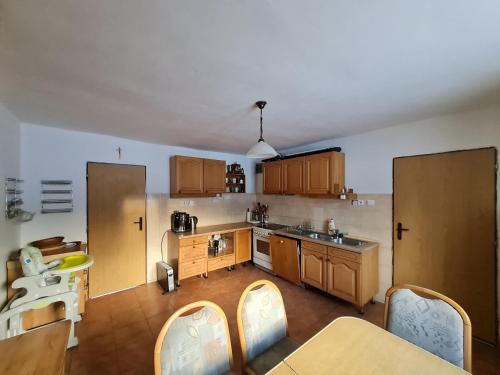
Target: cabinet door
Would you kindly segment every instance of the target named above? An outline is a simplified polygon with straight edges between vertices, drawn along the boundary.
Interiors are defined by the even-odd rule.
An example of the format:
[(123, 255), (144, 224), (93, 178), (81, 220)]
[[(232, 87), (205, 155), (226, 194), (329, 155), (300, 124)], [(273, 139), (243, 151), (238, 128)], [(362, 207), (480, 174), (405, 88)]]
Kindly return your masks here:
[(286, 194), (297, 194), (304, 193), (304, 171), (305, 157), (297, 157), (299, 158), (288, 159), (283, 161), (283, 192)]
[(297, 240), (287, 238), (274, 235), (270, 236), (270, 249), (272, 261), (273, 271), (276, 275), (299, 285), (300, 281), (299, 260), (298, 255)]
[(175, 156), (173, 165), (174, 169), (173, 173), (171, 173), (171, 192), (178, 194), (203, 194), (203, 159), (199, 158), (179, 156)]
[(219, 194), (225, 192), (225, 185), (226, 165), (225, 161), (218, 160), (204, 159), (203, 162), (203, 178), (204, 192), (210, 194)]
[(325, 257), (322, 253), (306, 249), (302, 249), (301, 257), (301, 280), (305, 283), (315, 287), (324, 291), (326, 286), (325, 269)]
[(272, 194), (281, 194), (283, 190), (282, 177), (282, 161), (271, 162), (263, 163), (263, 193)]
[(240, 263), (251, 260), (251, 250), (252, 230), (242, 230), (235, 233), (235, 239), (236, 263)]
[(328, 257), (326, 262), (327, 276), (327, 284), (326, 282), (327, 292), (345, 300), (351, 302), (356, 303), (358, 298), (359, 274), (360, 264), (334, 257)]
[(305, 183), (305, 194), (326, 194), (330, 193), (330, 171), (331, 153), (323, 153), (321, 154), (311, 155), (305, 157), (305, 168), (306, 172)]

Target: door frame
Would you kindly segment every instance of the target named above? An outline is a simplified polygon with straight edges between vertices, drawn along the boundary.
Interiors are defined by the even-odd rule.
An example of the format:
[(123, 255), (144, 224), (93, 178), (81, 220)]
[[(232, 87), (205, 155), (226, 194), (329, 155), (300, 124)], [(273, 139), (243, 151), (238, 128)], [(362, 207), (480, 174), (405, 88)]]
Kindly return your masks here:
[[(500, 309), (499, 302), (499, 291), (498, 287), (499, 281), (499, 276), (498, 272), (499, 264), (499, 255), (500, 249), (498, 239), (498, 213), (497, 209), (498, 205), (498, 189), (500, 188), (498, 184), (498, 166), (499, 162), (498, 157), (499, 156), (498, 149), (494, 146), (489, 146), (470, 149), (462, 149), (447, 151), (394, 157), (392, 164), (392, 231), (391, 235), (392, 247), (392, 284), (394, 287), (394, 270), (395, 262), (394, 258), (395, 242), (395, 194), (395, 179), (394, 172), (395, 160), (400, 159), (425, 156), (442, 155), (472, 151), (489, 150), (493, 149), (495, 153), (494, 180), (495, 185), (494, 204), (494, 240), (495, 250), (494, 254), (495, 270), (495, 281), (494, 288), (495, 292), (496, 320), (497, 324), (495, 332), (496, 338), (496, 346), (498, 346), (500, 321), (499, 313)], [(486, 342), (475, 337), (474, 339)]]
[[(87, 247), (87, 251), (90, 255), (89, 240), (89, 204), (88, 173), (88, 169), (90, 164), (108, 165), (119, 165), (123, 166), (144, 167), (144, 208), (145, 206), (144, 229), (145, 238), (144, 253), (145, 263), (144, 276), (145, 284), (147, 284), (147, 273), (148, 263), (147, 250), (148, 246), (147, 239), (147, 215), (147, 191), (146, 193), (147, 185), (147, 166), (139, 164), (118, 163), (104, 162), (99, 162), (87, 161), (86, 166), (86, 225)], [(98, 298), (132, 288), (127, 288), (125, 289), (108, 293), (92, 298), (88, 297), (90, 299)], [(91, 281), (90, 273), (88, 273), (88, 280), (89, 286)]]

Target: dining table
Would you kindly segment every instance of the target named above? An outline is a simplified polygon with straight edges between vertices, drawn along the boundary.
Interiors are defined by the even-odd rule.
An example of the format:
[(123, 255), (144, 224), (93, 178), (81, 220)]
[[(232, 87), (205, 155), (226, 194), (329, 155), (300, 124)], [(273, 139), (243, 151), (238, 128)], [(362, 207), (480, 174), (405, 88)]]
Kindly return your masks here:
[(6, 339), (0, 341), (0, 374), (4, 374), (41, 375), (45, 374), (56, 375), (63, 375), (65, 367), (65, 358), (70, 330), (70, 320), (65, 320), (49, 324), (40, 328), (36, 328), (19, 335)]
[(341, 317), (336, 319), (284, 359), (267, 374), (274, 375), (283, 375), (360, 374), (403, 374), (407, 375), (418, 374), (433, 374), (448, 375), (469, 374), (468, 372), (417, 346), (365, 320), (353, 317)]

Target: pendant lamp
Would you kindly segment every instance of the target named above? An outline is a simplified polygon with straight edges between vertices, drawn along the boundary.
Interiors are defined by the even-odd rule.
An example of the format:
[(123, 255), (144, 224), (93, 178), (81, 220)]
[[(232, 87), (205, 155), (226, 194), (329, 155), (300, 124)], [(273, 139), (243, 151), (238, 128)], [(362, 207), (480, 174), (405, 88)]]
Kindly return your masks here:
[(260, 137), (257, 143), (250, 148), (246, 155), (249, 158), (261, 159), (270, 158), (277, 156), (278, 152), (274, 148), (264, 141), (263, 136), (263, 123), (262, 110), (265, 106), (267, 104), (266, 101), (257, 101), (256, 105), (260, 110)]

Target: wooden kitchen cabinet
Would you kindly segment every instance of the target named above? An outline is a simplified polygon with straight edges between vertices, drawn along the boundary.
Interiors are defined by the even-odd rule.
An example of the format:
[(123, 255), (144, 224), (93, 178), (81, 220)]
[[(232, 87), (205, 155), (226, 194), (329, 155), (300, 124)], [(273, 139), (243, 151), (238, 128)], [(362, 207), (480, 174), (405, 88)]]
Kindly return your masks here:
[(270, 235), (270, 250), (274, 274), (296, 284), (300, 284), (299, 255), (297, 244), (297, 240), (274, 235)]
[(252, 235), (252, 230), (242, 230), (235, 232), (235, 263), (237, 264), (252, 260), (251, 259)]
[(345, 185), (345, 154), (338, 152), (326, 152), (316, 154), (263, 163), (263, 192), (267, 194), (299, 194), (311, 196), (321, 196), (338, 198), (340, 191)]
[(204, 179), (203, 168), (203, 159), (199, 158), (180, 156), (175, 156), (170, 159), (170, 174), (171, 194), (172, 196), (193, 195), (202, 195), (204, 192), (203, 177)]
[(320, 154), (311, 155), (305, 157), (305, 194), (327, 194), (331, 192), (330, 169), (331, 153), (322, 153)]
[(341, 258), (329, 257), (326, 262), (327, 276), (326, 291), (331, 294), (350, 302), (356, 303), (358, 294), (357, 290), (360, 283), (359, 276), (359, 264), (345, 260)]
[(305, 157), (299, 157), (295, 158), (287, 159), (283, 160), (283, 190), (284, 194), (300, 194), (304, 193), (305, 189), (304, 179), (304, 175)]
[(326, 255), (320, 252), (310, 250), (303, 247), (301, 255), (301, 278), (302, 282), (315, 287), (321, 290), (325, 290), (326, 286), (326, 265), (325, 261), (326, 259)]
[(182, 156), (173, 156), (170, 160), (170, 191), (171, 197), (194, 197), (213, 196), (225, 192), (225, 172), (226, 166), (225, 161)]
[(282, 171), (283, 164), (281, 160), (279, 161), (268, 162), (263, 164), (263, 193), (268, 194), (280, 194), (283, 192)]
[(222, 194), (225, 190), (226, 162), (219, 160), (203, 159), (203, 170), (204, 176), (203, 180), (204, 188), (205, 193), (214, 194)]
[(306, 241), (302, 241), (301, 262), (301, 279), (303, 283), (310, 285), (356, 305), (360, 312), (364, 312), (364, 307), (367, 302), (371, 301), (378, 291), (378, 246), (367, 249), (360, 253), (343, 249), (332, 247), (328, 247), (322, 244)]

